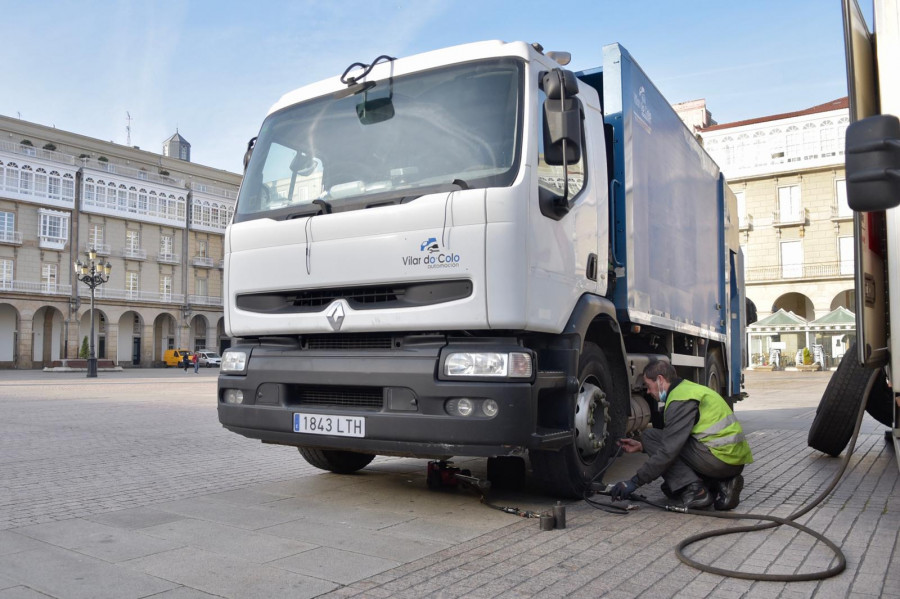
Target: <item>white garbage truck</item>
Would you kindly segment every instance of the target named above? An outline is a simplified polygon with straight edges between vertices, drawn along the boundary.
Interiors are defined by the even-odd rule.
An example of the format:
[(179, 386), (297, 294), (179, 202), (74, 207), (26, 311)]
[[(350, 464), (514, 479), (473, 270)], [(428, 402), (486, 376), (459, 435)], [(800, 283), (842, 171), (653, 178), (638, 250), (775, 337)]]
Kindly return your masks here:
[(534, 475), (556, 496), (577, 496), (614, 454), (616, 439), (646, 427), (658, 409), (644, 395), (641, 372), (651, 358), (668, 358), (684, 377), (710, 385), (731, 401), (740, 398), (744, 301), (736, 203), (718, 167), (627, 51), (616, 43), (602, 47), (602, 67), (575, 73), (566, 69), (566, 53), (546, 52), (537, 44), (491, 41), (453, 47), (398, 59), (382, 55), (368, 64), (355, 62), (342, 75), (289, 92), (273, 106), (245, 155), (245, 174), (225, 243), (225, 326), (234, 343), (224, 354), (218, 384), (218, 416), (226, 429), (263, 442), (295, 446), (311, 465), (340, 474), (358, 471), (378, 455), (447, 459), (452, 456), (527, 457)]

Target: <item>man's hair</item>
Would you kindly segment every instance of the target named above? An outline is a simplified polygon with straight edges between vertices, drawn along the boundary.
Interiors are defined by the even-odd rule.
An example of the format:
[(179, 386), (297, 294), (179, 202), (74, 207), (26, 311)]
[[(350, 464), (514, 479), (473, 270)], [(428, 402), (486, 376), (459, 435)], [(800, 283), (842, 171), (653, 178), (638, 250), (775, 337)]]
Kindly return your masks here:
[(675, 369), (668, 361), (660, 360), (651, 360), (644, 369), (643, 376), (648, 379), (654, 380), (660, 376), (664, 377), (669, 383), (677, 377), (677, 373)]

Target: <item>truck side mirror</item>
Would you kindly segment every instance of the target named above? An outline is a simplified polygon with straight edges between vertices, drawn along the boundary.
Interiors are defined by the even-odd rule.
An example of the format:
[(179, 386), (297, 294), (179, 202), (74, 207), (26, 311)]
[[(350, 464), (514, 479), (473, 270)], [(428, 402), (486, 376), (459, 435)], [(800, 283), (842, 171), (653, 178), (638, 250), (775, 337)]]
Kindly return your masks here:
[(541, 75), (541, 86), (547, 97), (544, 106), (543, 124), (544, 130), (544, 161), (549, 165), (557, 166), (579, 162), (581, 154), (581, 110), (580, 103), (575, 97), (578, 92), (577, 80), (573, 72), (562, 69), (555, 69)]
[(848, 205), (852, 210), (865, 212), (885, 210), (900, 205), (900, 120), (894, 115), (877, 115), (850, 124), (846, 132), (846, 180)]
[(243, 159), (243, 164), (245, 174), (254, 148), (258, 137), (254, 137), (249, 140)]

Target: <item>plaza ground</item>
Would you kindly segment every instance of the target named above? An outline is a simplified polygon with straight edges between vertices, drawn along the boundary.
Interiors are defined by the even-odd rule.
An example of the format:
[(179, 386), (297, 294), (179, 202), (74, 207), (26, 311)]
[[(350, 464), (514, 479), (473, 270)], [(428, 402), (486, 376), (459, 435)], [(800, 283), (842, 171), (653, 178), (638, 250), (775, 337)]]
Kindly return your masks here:
[[(0, 598), (77, 598), (330, 597), (651, 597), (900, 597), (898, 469), (892, 446), (884, 441), (883, 427), (867, 417), (848, 471), (838, 488), (820, 507), (800, 520), (842, 545), (848, 561), (847, 571), (826, 581), (795, 583), (753, 582), (702, 573), (679, 562), (672, 550), (680, 540), (696, 532), (724, 526), (722, 520), (664, 512), (644, 506), (623, 517), (595, 510), (583, 502), (567, 502), (567, 528), (542, 532), (536, 520), (520, 518), (483, 506), (471, 490), (430, 491), (425, 484), (425, 460), (380, 457), (358, 475), (340, 476), (313, 469), (292, 448), (264, 445), (225, 431), (216, 421), (215, 369), (197, 373), (169, 369), (101, 373), (98, 379), (86, 379), (82, 373), (0, 372)], [(746, 485), (738, 511), (788, 515), (822, 492), (840, 463), (805, 446), (807, 431), (830, 373), (755, 372), (746, 372), (748, 398), (735, 409), (749, 436), (756, 460), (745, 472)], [(688, 550), (691, 555), (721, 567), (781, 573), (823, 570), (832, 560), (829, 550), (793, 530), (778, 529), (708, 541)], [(488, 496), (493, 503), (540, 511), (556, 503), (529, 483), (520, 492), (498, 491)], [(606, 475), (609, 482), (631, 475), (643, 457), (629, 455), (618, 460)], [(457, 460), (476, 475), (484, 474), (485, 460)], [(657, 484), (641, 490), (662, 500)]]

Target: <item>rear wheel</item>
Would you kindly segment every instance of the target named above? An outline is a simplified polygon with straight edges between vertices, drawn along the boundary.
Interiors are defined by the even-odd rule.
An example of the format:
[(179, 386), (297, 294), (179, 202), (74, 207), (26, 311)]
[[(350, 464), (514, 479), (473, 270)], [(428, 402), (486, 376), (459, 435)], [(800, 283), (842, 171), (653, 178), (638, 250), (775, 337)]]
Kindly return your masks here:
[[(832, 456), (838, 456), (847, 445), (855, 427), (857, 413), (865, 399), (864, 394), (868, 379), (872, 374), (872, 370), (861, 366), (856, 358), (856, 343), (852, 343), (829, 381), (819, 405), (808, 435), (808, 446)], [(884, 380), (882, 371), (878, 376)], [(877, 380), (873, 392), (879, 385)]]
[(724, 365), (720, 351), (718, 349), (710, 351), (707, 355), (705, 363), (705, 373), (704, 378), (706, 386), (713, 390), (724, 398), (726, 398), (726, 385)]
[(374, 459), (375, 455), (337, 450), (330, 450), (316, 449), (304, 447), (298, 447), (298, 450), (304, 459), (311, 465), (320, 469), (333, 472), (339, 474), (347, 474), (355, 472), (365, 467)]
[(530, 455), (533, 472), (550, 494), (570, 498), (582, 497), (589, 481), (606, 466), (610, 459), (618, 439), (624, 436), (627, 417), (626, 404), (615, 392), (607, 359), (598, 346), (592, 343), (585, 343), (579, 366), (579, 391), (570, 399), (574, 404), (574, 417), (572, 442), (558, 451), (531, 451)]

